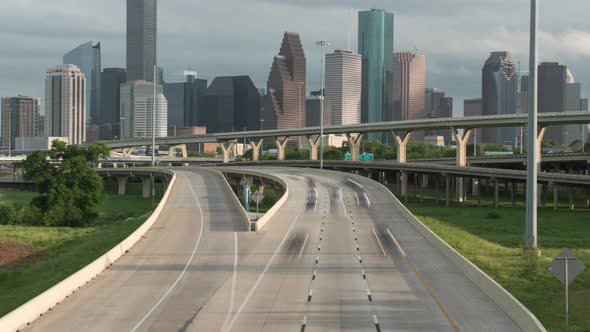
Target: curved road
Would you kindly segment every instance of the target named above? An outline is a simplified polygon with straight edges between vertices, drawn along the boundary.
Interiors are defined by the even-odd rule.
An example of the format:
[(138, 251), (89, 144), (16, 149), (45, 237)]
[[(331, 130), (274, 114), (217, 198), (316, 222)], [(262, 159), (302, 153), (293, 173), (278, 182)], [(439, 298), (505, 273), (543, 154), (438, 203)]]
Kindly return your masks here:
[(231, 194), (218, 171), (203, 169), (187, 169), (179, 172), (170, 199), (154, 226), (132, 250), (101, 275), (32, 324), (27, 331), (429, 331), (519, 331), (518, 327), (484, 294), (421, 236), (397, 209), (383, 189), (370, 180), (343, 173), (304, 169), (264, 168), (265, 173), (271, 173), (284, 179), (290, 187), (290, 198), (260, 233), (245, 232), (244, 220), (231, 202)]

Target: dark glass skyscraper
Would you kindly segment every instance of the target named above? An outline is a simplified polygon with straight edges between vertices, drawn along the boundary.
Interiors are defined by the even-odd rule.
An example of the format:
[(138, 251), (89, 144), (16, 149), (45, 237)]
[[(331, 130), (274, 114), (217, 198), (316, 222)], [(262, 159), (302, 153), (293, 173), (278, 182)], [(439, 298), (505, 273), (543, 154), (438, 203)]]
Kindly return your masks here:
[(120, 85), (127, 81), (126, 70), (123, 68), (105, 68), (102, 73), (101, 80), (102, 85), (101, 90), (101, 110), (98, 115), (99, 132), (98, 137), (101, 140), (111, 140), (114, 138), (119, 136), (120, 131), (119, 127), (121, 115), (120, 112)]
[(86, 88), (86, 122), (90, 124), (96, 124), (98, 120), (98, 114), (101, 109), (101, 49), (100, 42), (95, 45), (90, 41), (75, 48), (63, 56), (63, 64), (72, 64), (78, 66), (86, 78), (87, 83)]
[(306, 102), (305, 98), (306, 84), (306, 59), (299, 35), (298, 33), (285, 32), (280, 51), (274, 59), (267, 83), (267, 94), (265, 95), (263, 103), (264, 107), (263, 111), (264, 129), (274, 129), (301, 128), (305, 126), (305, 106)]
[[(362, 81), (361, 104), (361, 122), (366, 123), (386, 121), (392, 120), (393, 85), (393, 58), (394, 32), (394, 14), (381, 10), (372, 9), (372, 10), (359, 12), (358, 25), (358, 51), (362, 56)], [(381, 134), (371, 134), (369, 139), (381, 139)]]
[[(538, 113), (562, 112), (566, 111), (567, 99), (568, 82), (573, 82), (573, 78), (569, 80), (568, 70), (567, 66), (554, 62), (544, 62), (539, 65), (538, 74), (539, 89), (538, 96)], [(551, 126), (547, 128), (544, 140), (548, 142), (552, 141), (558, 144), (564, 144), (564, 126)]]
[(164, 94), (168, 102), (168, 127), (193, 127), (197, 126), (201, 117), (201, 111), (202, 97), (205, 93), (207, 89), (207, 80), (199, 79), (196, 78), (196, 73), (192, 72), (185, 72), (186, 82), (172, 83), (168, 83), (164, 84)]
[(260, 96), (255, 86), (249, 76), (233, 76), (231, 77), (218, 77), (214, 79), (203, 97), (202, 111), (201, 118), (199, 125), (207, 127), (207, 133), (213, 133), (250, 130), (255, 130), (259, 129), (260, 112)]
[[(482, 115), (486, 116), (493, 115), (497, 115), (516, 114), (518, 109), (519, 74), (516, 70), (516, 66), (509, 52), (492, 52), (490, 56), (485, 63), (482, 70)], [(515, 128), (484, 128), (482, 131), (482, 142), (492, 144), (515, 145), (516, 132)]]
[(127, 77), (129, 81), (138, 80), (153, 81), (153, 69), (156, 64), (157, 58), (157, 0), (127, 0)]

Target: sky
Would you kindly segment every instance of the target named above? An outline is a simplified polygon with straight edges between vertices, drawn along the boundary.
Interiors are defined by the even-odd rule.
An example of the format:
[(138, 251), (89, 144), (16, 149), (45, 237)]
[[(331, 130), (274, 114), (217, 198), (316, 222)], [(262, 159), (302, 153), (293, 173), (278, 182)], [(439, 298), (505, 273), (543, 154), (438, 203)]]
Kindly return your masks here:
[[(455, 98), (456, 109), (462, 108), (462, 99), (481, 96), (481, 67), (491, 51), (510, 51), (524, 72), (528, 70), (529, 0), (216, 0), (159, 0), (158, 39), (159, 65), (164, 66), (166, 82), (183, 81), (183, 71), (189, 68), (197, 71), (199, 77), (211, 80), (216, 76), (237, 75), (250, 75), (257, 87), (265, 87), (273, 56), (278, 52), (284, 31), (299, 32), (307, 58), (308, 90), (318, 90), (320, 83), (320, 53), (314, 42), (320, 40), (330, 41), (331, 49), (348, 48), (349, 42), (354, 51), (357, 46), (357, 11), (373, 8), (385, 9), (395, 14), (394, 51), (417, 51), (427, 56), (427, 86), (442, 89)], [(103, 67), (125, 67), (126, 0), (20, 0), (0, 2), (0, 96), (28, 95), (43, 98), (45, 72), (47, 68), (61, 63), (63, 54), (87, 41), (101, 42)], [(590, 0), (542, 0), (540, 12), (540, 61), (557, 61), (568, 65), (577, 81), (582, 83), (584, 96), (590, 89)]]

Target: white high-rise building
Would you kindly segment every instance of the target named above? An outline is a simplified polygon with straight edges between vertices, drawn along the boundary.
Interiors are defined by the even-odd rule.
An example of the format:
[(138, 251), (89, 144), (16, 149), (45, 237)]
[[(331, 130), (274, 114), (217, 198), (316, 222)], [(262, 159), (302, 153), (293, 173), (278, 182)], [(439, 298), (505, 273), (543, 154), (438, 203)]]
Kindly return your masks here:
[(67, 137), (71, 144), (81, 144), (85, 142), (86, 138), (86, 77), (76, 65), (65, 64), (48, 69), (45, 84), (45, 136), (62, 137)]
[[(142, 96), (135, 98), (135, 106), (134, 129), (136, 137), (152, 137), (152, 132), (154, 99), (153, 94), (149, 96)], [(167, 101), (163, 94), (156, 94), (155, 129), (156, 137), (167, 137), (168, 107)]]
[(346, 125), (359, 124), (361, 119), (361, 101), (362, 79), (362, 56), (351, 51), (347, 50), (337, 50), (333, 53), (326, 55), (325, 90), (325, 102), (328, 104), (331, 111), (331, 125)]

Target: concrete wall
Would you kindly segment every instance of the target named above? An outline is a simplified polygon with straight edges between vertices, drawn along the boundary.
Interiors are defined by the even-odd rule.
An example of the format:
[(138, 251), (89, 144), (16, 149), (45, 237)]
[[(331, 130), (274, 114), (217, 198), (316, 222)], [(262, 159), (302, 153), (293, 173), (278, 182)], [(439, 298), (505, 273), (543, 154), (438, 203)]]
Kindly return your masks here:
[(26, 327), (29, 323), (41, 316), (76, 291), (92, 280), (115, 262), (137, 243), (142, 237), (152, 226), (158, 218), (167, 201), (176, 180), (176, 175), (173, 175), (172, 179), (163, 197), (157, 207), (149, 218), (132, 234), (108, 252), (77, 272), (3, 317), (0, 320), (0, 331), (16, 331), (21, 330)]
[[(450, 246), (434, 233), (418, 219), (384, 186), (376, 182), (372, 183), (389, 196), (405, 217), (422, 236), (428, 240), (431, 244), (448, 258), (454, 265), (503, 310), (523, 331), (532, 332), (537, 331), (546, 332), (546, 330), (540, 322), (526, 307), (494, 280)], [(350, 176), (355, 177), (362, 181), (368, 179), (355, 175)]]

